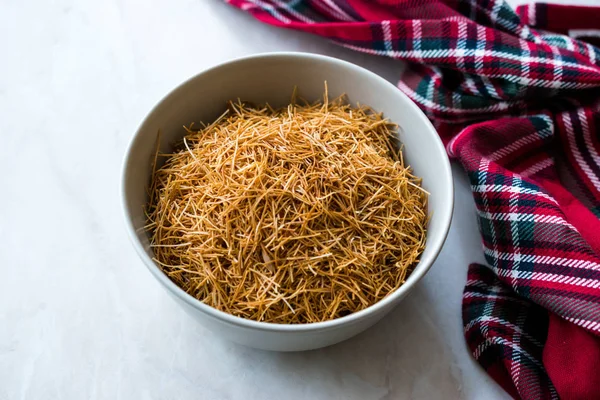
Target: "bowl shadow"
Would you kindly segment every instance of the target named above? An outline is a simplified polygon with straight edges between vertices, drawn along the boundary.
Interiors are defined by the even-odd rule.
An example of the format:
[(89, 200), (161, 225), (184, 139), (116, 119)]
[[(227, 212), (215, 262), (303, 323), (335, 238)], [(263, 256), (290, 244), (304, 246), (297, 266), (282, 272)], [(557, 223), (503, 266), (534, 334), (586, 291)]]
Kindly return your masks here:
[[(307, 385), (315, 384), (324, 379), (328, 379), (343, 392), (349, 391), (340, 398), (369, 398), (386, 399), (407, 398), (416, 399), (449, 398), (463, 398), (461, 372), (450, 345), (446, 332), (442, 331), (436, 322), (439, 316), (432, 305), (435, 296), (427, 285), (419, 284), (398, 306), (380, 322), (366, 331), (344, 342), (325, 348), (304, 352), (280, 353), (255, 350), (236, 345), (234, 352), (241, 352), (249, 360), (258, 358), (272, 370), (276, 370), (280, 376), (295, 376), (305, 381)], [(452, 335), (462, 335), (459, 325)]]

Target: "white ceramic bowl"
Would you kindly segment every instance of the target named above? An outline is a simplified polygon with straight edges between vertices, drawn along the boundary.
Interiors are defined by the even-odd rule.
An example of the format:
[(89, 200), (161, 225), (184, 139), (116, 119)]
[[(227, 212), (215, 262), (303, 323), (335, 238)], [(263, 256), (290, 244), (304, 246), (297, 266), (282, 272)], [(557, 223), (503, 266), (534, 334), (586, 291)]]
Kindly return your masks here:
[[(122, 198), (127, 228), (135, 248), (152, 274), (175, 300), (192, 316), (222, 337), (256, 348), (281, 351), (295, 351), (319, 348), (339, 342), (355, 335), (373, 325), (396, 306), (425, 275), (441, 250), (450, 226), (453, 207), (453, 186), (449, 161), (442, 143), (430, 122), (412, 101), (393, 85), (372, 72), (339, 59), (304, 53), (272, 53), (238, 59), (212, 68), (193, 77), (168, 94), (147, 116), (135, 134), (127, 152), (123, 169)], [(146, 202), (152, 162), (156, 147), (157, 131), (161, 131), (161, 151), (165, 151), (184, 134), (183, 125), (195, 121), (211, 122), (223, 112), (226, 101), (239, 98), (257, 103), (267, 102), (276, 106), (287, 105), (294, 86), (298, 86), (301, 95), (310, 100), (322, 98), (325, 80), (331, 97), (346, 93), (352, 102), (369, 105), (400, 126), (399, 139), (404, 144), (405, 159), (413, 168), (416, 175), (422, 177), (424, 188), (430, 192), (429, 203), (430, 219), (425, 250), (420, 261), (404, 285), (383, 300), (364, 310), (335, 320), (310, 324), (288, 325), (257, 322), (230, 315), (206, 305), (187, 294), (166, 277), (152, 260), (152, 253), (147, 235), (143, 229), (145, 219), (143, 208)]]

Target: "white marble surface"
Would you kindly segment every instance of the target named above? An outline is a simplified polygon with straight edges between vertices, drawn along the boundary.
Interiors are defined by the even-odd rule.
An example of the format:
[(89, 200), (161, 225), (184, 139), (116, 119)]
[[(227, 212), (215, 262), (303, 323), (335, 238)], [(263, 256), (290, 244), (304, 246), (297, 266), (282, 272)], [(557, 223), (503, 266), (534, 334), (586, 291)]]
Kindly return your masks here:
[(262, 353), (227, 342), (196, 324), (171, 301), (137, 258), (124, 232), (119, 199), (120, 166), (125, 147), (141, 119), (168, 90), (202, 69), (234, 57), (265, 51), (299, 50), (332, 55), (360, 64), (393, 81), (399, 76), (399, 62), (357, 54), (314, 37), (264, 26), (218, 0), (38, 1), (1, 0), (0, 5), (0, 206), (0, 400), (15, 399), (402, 399), (503, 399), (507, 396), (470, 358), (461, 332), (460, 303), (468, 263), (482, 260), (472, 200), (463, 174), (455, 165), (456, 205), (454, 221), (446, 246), (431, 272), (397, 310), (372, 329), (344, 343), (317, 351), (293, 354)]

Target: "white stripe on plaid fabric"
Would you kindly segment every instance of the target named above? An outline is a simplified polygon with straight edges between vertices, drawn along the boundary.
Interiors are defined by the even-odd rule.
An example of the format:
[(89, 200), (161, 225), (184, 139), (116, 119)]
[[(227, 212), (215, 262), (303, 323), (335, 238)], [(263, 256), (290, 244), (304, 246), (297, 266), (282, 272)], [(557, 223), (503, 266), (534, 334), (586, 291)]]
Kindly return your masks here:
[[(509, 214), (517, 214), (518, 208), (518, 201), (522, 186), (521, 185), (522, 182), (520, 177), (516, 176), (513, 176), (513, 181), (512, 186), (516, 188), (517, 190), (511, 192), (509, 199)], [(520, 242), (519, 241), (519, 226), (518, 221), (513, 220), (509, 219), (511, 227), (511, 232), (513, 241), (514, 251), (515, 256), (519, 255)], [(514, 268), (518, 270), (518, 264), (517, 257), (515, 257), (515, 263)]]
[[(483, 308), (483, 314), (477, 319), (483, 323), (478, 324), (481, 326), (481, 330), (487, 337), (488, 329), (489, 324), (483, 322), (483, 316), (492, 315), (496, 308), (497, 298), (488, 298)], [(503, 289), (499, 285), (489, 286), (488, 291), (493, 293), (497, 293)]]
[[(510, 368), (511, 366), (511, 374), (515, 387), (519, 387), (521, 371), (523, 363), (522, 361), (521, 352), (516, 352), (513, 350), (511, 357), (512, 362)], [(521, 338), (525, 335), (523, 331), (519, 332), (513, 328), (512, 342), (521, 349)], [(527, 313), (526, 309), (521, 308), (517, 316), (516, 323), (513, 327), (523, 326)], [(537, 347), (540, 347), (536, 341)]]
[(470, 93), (474, 95), (475, 95), (479, 94), (479, 90), (477, 88), (472, 76), (468, 75), (465, 75), (465, 84), (464, 86), (470, 91), (466, 93)]
[[(559, 63), (554, 64), (553, 74), (555, 82), (554, 88), (558, 90), (561, 86), (560, 87), (560, 82), (563, 78), (563, 69), (561, 64)], [(562, 59), (562, 57), (557, 47), (551, 46), (551, 49), (554, 56), (558, 59)]]
[[(476, 287), (482, 289), (488, 290), (492, 290), (488, 284), (478, 279), (468, 279), (465, 285), (467, 287)], [(493, 290), (495, 292), (499, 291), (501, 287), (499, 286), (495, 286), (494, 285)]]
[[(500, 318), (484, 315), (471, 321), (464, 327), (463, 331), (465, 334), (473, 328), (476, 324), (481, 323), (487, 325), (490, 323), (496, 323), (503, 326), (507, 326), (518, 333), (524, 336), (534, 344), (539, 347), (543, 347), (543, 344), (541, 343), (535, 338), (524, 331), (518, 326)], [(513, 301), (514, 298), (510, 297), (496, 297), (504, 300)], [(482, 295), (483, 298), (488, 296)]]
[(527, 12), (528, 10), (528, 25), (533, 26), (535, 26), (536, 22), (536, 9), (535, 4), (530, 4), (528, 7)]
[[(489, 15), (492, 22), (496, 21), (498, 25), (503, 27), (509, 31), (516, 31), (519, 35), (523, 27), (528, 27), (525, 25), (520, 25), (510, 20), (500, 17), (500, 9), (507, 8), (512, 10), (510, 5), (504, 0), (494, 0), (494, 6), (492, 7), (492, 11)], [(489, 9), (481, 5), (477, 2), (472, 3), (480, 10), (484, 13)], [(521, 37), (527, 38), (526, 35)]]
[[(467, 25), (466, 21), (460, 20), (456, 23), (458, 24), (458, 30), (457, 49), (466, 49), (466, 45)], [(455, 108), (462, 108), (462, 97), (459, 91), (453, 91), (452, 96), (452, 106)], [(464, 62), (464, 58), (461, 56), (457, 56), (456, 62), (459, 70), (463, 70), (465, 66)], [(469, 86), (469, 90), (472, 90), (472, 94), (476, 93), (477, 91), (473, 84), (471, 79), (465, 82), (468, 86), (469, 82), (473, 87)]]
[[(600, 191), (600, 181), (591, 168), (584, 159), (580, 149), (576, 142), (575, 135), (570, 114), (566, 112), (562, 114), (562, 115), (566, 131), (567, 139), (568, 140), (570, 149), (576, 161), (581, 169), (587, 177), (592, 183), (597, 191)], [(587, 151), (584, 148), (583, 151)], [(583, 129), (583, 123), (582, 126)]]
[[(518, 221), (509, 221), (510, 223), (513, 242), (513, 270), (518, 273), (521, 264), (519, 225)], [(522, 351), (517, 351), (513, 350), (511, 358), (514, 362), (511, 363), (511, 374), (515, 387), (518, 387), (519, 383), (520, 372), (522, 364), (521, 357)], [(511, 193), (509, 199), (509, 212), (512, 214), (518, 212), (518, 201), (522, 182), (520, 178), (513, 176), (513, 181), (512, 185), (519, 190)], [(515, 345), (521, 348), (520, 340), (521, 336), (517, 331), (513, 331), (512, 340)], [(517, 323), (524, 322), (518, 318)], [(521, 314), (518, 316), (521, 317), (525, 315)]]
[(572, 277), (555, 274), (533, 272), (530, 279), (536, 279), (548, 282), (558, 283), (568, 285), (584, 287), (591, 288), (600, 288), (600, 281), (593, 279), (582, 278)]
[(268, 12), (275, 18), (281, 22), (286, 23), (286, 24), (291, 23), (291, 20), (286, 17), (278, 12), (276, 8), (272, 5), (266, 3), (261, 0), (246, 0), (251, 3), (252, 3)]
[(584, 43), (588, 51), (588, 54), (591, 62), (596, 63), (597, 61), (597, 56), (595, 51), (595, 47), (588, 43)]
[[(398, 58), (413, 58), (422, 61), (427, 61), (426, 59), (452, 58), (470, 56), (482, 58), (496, 58), (529, 63), (533, 63), (549, 65), (553, 67), (555, 63), (559, 63), (563, 67), (570, 67), (591, 72), (598, 72), (590, 66), (565, 61), (548, 59), (539, 57), (527, 57), (499, 51), (486, 49), (482, 50), (470, 49), (454, 49), (418, 50), (396, 50), (389, 52), (385, 50), (377, 50), (366, 47), (351, 45), (340, 42), (345, 47), (372, 54), (387, 56)], [(565, 89), (586, 88), (598, 87), (598, 83), (562, 82), (561, 88)], [(490, 74), (489, 77), (506, 79), (511, 82), (520, 83), (522, 78), (520, 75), (504, 74)], [(534, 79), (527, 82), (542, 87), (552, 87), (554, 81), (542, 79)], [(414, 20), (413, 23), (417, 21), (420, 29), (420, 21)]]
[(427, 98), (433, 98), (436, 86), (443, 78), (442, 73), (438, 67), (431, 67), (431, 74), (426, 94)]
[(383, 34), (384, 34), (384, 44), (387, 51), (389, 52), (393, 51), (392, 40), (392, 36), (390, 22), (389, 20), (387, 21), (383, 21), (381, 22)]
[(550, 158), (546, 158), (548, 159), (543, 160), (540, 162), (535, 164), (524, 170), (519, 172), (520, 175), (524, 177), (531, 177), (543, 170), (550, 167), (555, 165), (554, 160)]
[[(483, 75), (483, 68), (484, 64), (483, 62), (484, 56), (481, 54), (485, 53), (488, 42), (486, 36), (488, 31), (481, 25), (477, 25), (477, 39), (475, 63), (476, 73), (481, 81), (484, 85), (490, 97), (498, 100), (502, 100), (502, 98), (498, 93), (495, 87), (488, 77)], [(430, 98), (432, 96), (427, 96)]]
[[(478, 298), (482, 299), (493, 298), (499, 300), (504, 300), (508, 301), (517, 302), (524, 305), (530, 305), (529, 301), (519, 298), (521, 297), (514, 297), (499, 295), (484, 294), (475, 292), (466, 292), (463, 294), (463, 298)], [(475, 286), (472, 283), (471, 286)], [(466, 285), (469, 286), (469, 284)]]
[(457, 134), (450, 140), (446, 146), (446, 150), (449, 156), (453, 158), (454, 157), (456, 157), (455, 148), (455, 143), (464, 135), (471, 131), (467, 128), (461, 131)]
[[(567, 267), (572, 268), (584, 269), (597, 271), (600, 270), (600, 264), (591, 261), (572, 258), (533, 255), (529, 254), (519, 254), (502, 252), (489, 248), (484, 244), (483, 246), (485, 254), (493, 258), (508, 261), (515, 261), (516, 258), (522, 262), (528, 262), (534, 264), (542, 264)], [(524, 278), (526, 274), (532, 274), (532, 271), (511, 271), (514, 272), (518, 272), (514, 275), (520, 278)], [(592, 279), (591, 281), (600, 285), (600, 282)], [(558, 277), (563, 277), (563, 275), (555, 275)], [(565, 278), (569, 278), (567, 275)]]
[(600, 323), (598, 322), (580, 319), (569, 317), (564, 318), (568, 321), (594, 331), (600, 331)]
[[(562, 275), (547, 273), (540, 273), (523, 271), (516, 273), (511, 270), (499, 269), (492, 267), (494, 271), (499, 277), (506, 278), (511, 278), (514, 280), (536, 280), (555, 283), (563, 285), (568, 285), (595, 289), (600, 288), (600, 284), (598, 281), (591, 279), (571, 277)], [(512, 287), (516, 289), (519, 287), (518, 282), (512, 282)], [(536, 302), (542, 302), (539, 298)], [(549, 303), (543, 306), (548, 307)]]
[[(494, 336), (493, 338), (486, 337), (484, 342), (482, 343), (473, 351), (473, 355), (476, 360), (478, 360), (483, 352), (488, 348), (494, 345), (498, 345), (505, 346), (510, 348), (514, 351), (520, 352), (524, 355), (536, 366), (543, 369), (543, 366), (537, 359), (527, 352), (521, 347), (511, 341), (504, 338), (498, 336)], [(502, 322), (504, 323), (508, 325), (508, 322)]]
[(582, 37), (589, 38), (593, 37), (600, 38), (600, 30), (596, 29), (572, 29), (568, 31), (568, 35), (574, 38), (578, 38)]
[(567, 227), (572, 230), (577, 231), (575, 227), (566, 221), (563, 217), (552, 215), (548, 215), (525, 213), (510, 212), (508, 213), (492, 213), (478, 209), (477, 210), (477, 214), (481, 217), (489, 220), (504, 221), (532, 222), (539, 223), (547, 223), (556, 224)]
[(354, 18), (353, 18), (337, 5), (334, 1), (330, 0), (323, 0), (321, 1), (325, 4), (322, 4), (328, 6), (329, 11), (337, 18), (344, 21), (354, 21)]
[[(554, 124), (550, 117), (546, 115), (532, 115), (532, 116), (525, 117), (529, 119), (540, 119), (544, 120), (546, 127), (514, 141), (505, 146), (500, 147), (498, 150), (491, 154), (486, 156), (490, 161), (497, 161), (526, 145), (549, 137), (554, 134)], [(460, 137), (469, 132), (472, 127), (467, 127), (454, 136), (447, 145), (447, 151), (453, 157), (455, 154), (454, 144), (458, 141)]]
[[(477, 25), (476, 29), (477, 35), (476, 50), (474, 51), (475, 59), (475, 72), (477, 75), (481, 75), (483, 68), (483, 59), (485, 51), (485, 47), (487, 43), (486, 38), (486, 32), (485, 28), (481, 25)], [(467, 51), (467, 49), (464, 50)]]
[(501, 1), (496, 1), (494, 5), (493, 4), (492, 9), (490, 13), (490, 20), (494, 26), (497, 22), (500, 25), (504, 26), (505, 23), (499, 22), (501, 21), (505, 21), (504, 19), (498, 18), (499, 13), (503, 6), (504, 6), (505, 2), (503, 0)]
[(569, 38), (565, 36), (561, 35), (561, 36), (564, 40), (565, 48), (571, 51), (575, 51), (575, 43)]
[(543, 43), (543, 39), (542, 39), (537, 31), (535, 32), (530, 29), (529, 26), (525, 25), (521, 25), (519, 29), (518, 30), (518, 36), (523, 39), (531, 41), (536, 44), (540, 44)]
[[(500, 111), (504, 111), (508, 109), (510, 103), (504, 102), (499, 102), (487, 107), (467, 109), (449, 107), (436, 103), (429, 99), (422, 96), (407, 86), (403, 81), (399, 81), (398, 88), (401, 90), (414, 101), (423, 105), (427, 108), (424, 112), (428, 113), (428, 109), (432, 109), (438, 111), (451, 112), (454, 114), (475, 114), (496, 112)], [(520, 102), (511, 102), (510, 105), (516, 106), (524, 103)]]
[[(478, 182), (483, 185), (487, 180), (487, 175), (489, 168), (489, 161), (483, 158), (482, 157), (478, 170)], [(497, 242), (495, 229), (494, 224), (490, 224), (490, 229), (491, 241), (494, 248), (497, 249)], [(482, 192), (481, 196), (484, 208), (489, 210), (489, 203), (487, 194), (490, 192), (486, 191)], [(498, 258), (494, 258), (492, 268), (498, 270)]]
[(498, 93), (495, 85), (491, 79), (487, 77), (481, 75), (480, 79), (486, 88), (490, 97), (499, 100), (503, 99), (502, 98)]
[[(472, 185), (471, 188), (473, 192), (481, 193), (488, 192), (502, 192), (511, 193), (517, 190), (511, 186), (502, 185), (498, 184), (486, 184), (482, 185)], [(524, 188), (520, 190), (520, 193), (533, 195), (538, 196), (558, 206), (559, 204), (555, 199), (546, 194), (536, 190)]]
[[(543, 115), (536, 116), (534, 117), (543, 119), (546, 124), (546, 128), (545, 128), (522, 137), (507, 145), (500, 148), (489, 156), (490, 161), (497, 161), (526, 145), (539, 141), (541, 138), (545, 138), (553, 135), (554, 127), (552, 120), (547, 116)], [(533, 116), (528, 118), (534, 118)]]
[(412, 20), (413, 51), (410, 51), (413, 55), (418, 61), (422, 62), (424, 58), (423, 53), (421, 49), (421, 39), (422, 35), (421, 26), (421, 21), (417, 19)]

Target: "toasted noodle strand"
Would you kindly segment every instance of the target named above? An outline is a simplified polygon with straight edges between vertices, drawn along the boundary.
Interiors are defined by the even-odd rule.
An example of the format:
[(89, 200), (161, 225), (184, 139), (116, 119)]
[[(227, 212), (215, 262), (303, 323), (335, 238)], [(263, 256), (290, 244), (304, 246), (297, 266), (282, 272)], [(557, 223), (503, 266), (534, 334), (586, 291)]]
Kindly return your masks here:
[(347, 105), (343, 97), (333, 101), (302, 105), (294, 104), (275, 110), (267, 105), (259, 107), (240, 102), (230, 103), (228, 112), (213, 123), (196, 130), (192, 126), (174, 154), (158, 154), (167, 160), (153, 175), (147, 225), (156, 262), (170, 279), (188, 293), (208, 305), (231, 314), (253, 320), (286, 324), (309, 323), (334, 319), (369, 307), (401, 286), (416, 264), (424, 248), (427, 222), (427, 194), (402, 158), (402, 154), (395, 144), (395, 126), (367, 107), (355, 108)]

